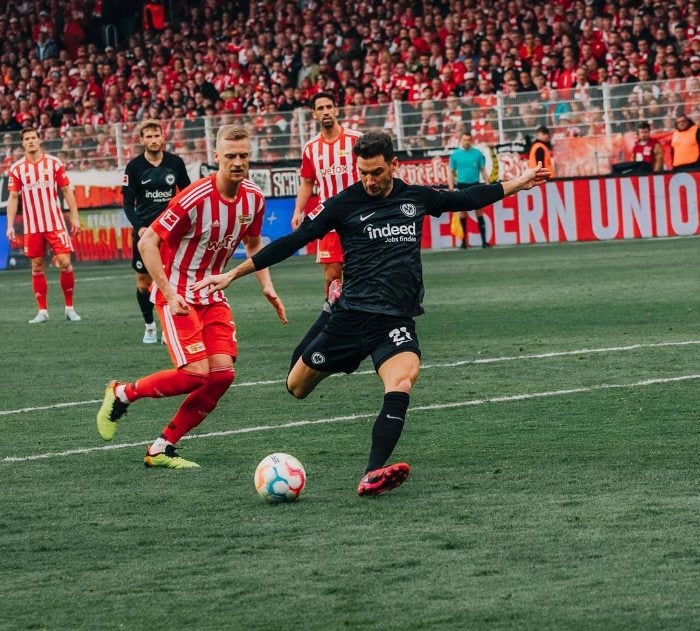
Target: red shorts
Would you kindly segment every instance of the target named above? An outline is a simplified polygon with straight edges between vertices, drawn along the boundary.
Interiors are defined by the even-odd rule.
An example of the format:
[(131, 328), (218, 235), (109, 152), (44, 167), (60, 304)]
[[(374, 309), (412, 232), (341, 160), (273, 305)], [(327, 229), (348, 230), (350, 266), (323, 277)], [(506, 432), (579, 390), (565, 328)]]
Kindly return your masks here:
[(190, 306), (190, 312), (186, 315), (171, 315), (168, 305), (155, 305), (172, 361), (177, 368), (206, 358), (215, 354), (230, 355), (235, 362), (237, 354), (237, 345), (235, 325), (230, 307), (225, 302), (210, 305)]
[(318, 240), (318, 247), (316, 261), (318, 263), (326, 264), (333, 263), (343, 263), (344, 261), (343, 253), (339, 237), (336, 231), (332, 231), (325, 235), (325, 236)]
[(57, 231), (34, 233), (28, 233), (24, 235), (24, 253), (29, 258), (45, 257), (46, 252), (47, 242), (54, 254), (72, 253), (73, 249), (70, 237), (66, 230), (57, 230)]

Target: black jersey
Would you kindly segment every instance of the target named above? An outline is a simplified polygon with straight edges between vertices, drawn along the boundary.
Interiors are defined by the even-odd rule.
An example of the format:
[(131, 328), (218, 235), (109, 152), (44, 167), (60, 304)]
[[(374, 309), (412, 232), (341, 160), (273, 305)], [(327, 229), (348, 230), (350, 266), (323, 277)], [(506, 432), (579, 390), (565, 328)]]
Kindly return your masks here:
[(420, 251), (424, 215), (438, 216), (447, 211), (473, 210), (494, 203), (504, 197), (502, 184), (478, 185), (459, 191), (442, 191), (426, 186), (408, 185), (401, 180), (394, 178), (392, 192), (385, 198), (370, 197), (360, 181), (325, 202), (312, 212), (296, 231), (271, 243), (255, 255), (252, 260), (257, 271), (283, 260), (308, 243), (335, 229), (339, 235), (344, 254), (343, 291), (338, 303), (341, 308), (363, 312), (412, 317), (423, 313), (422, 303), (424, 294)]
[(122, 190), (125, 213), (136, 231), (142, 227), (147, 227), (155, 218), (159, 216), (179, 190), (183, 190), (191, 183), (183, 159), (169, 152), (163, 152), (163, 157), (161, 162), (157, 167), (150, 163), (142, 154), (131, 160), (126, 166)]

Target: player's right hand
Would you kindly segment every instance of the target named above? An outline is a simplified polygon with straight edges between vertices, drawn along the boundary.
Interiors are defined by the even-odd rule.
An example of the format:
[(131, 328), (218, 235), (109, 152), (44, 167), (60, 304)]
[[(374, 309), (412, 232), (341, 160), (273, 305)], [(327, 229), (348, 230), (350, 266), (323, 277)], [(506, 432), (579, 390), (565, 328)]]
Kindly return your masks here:
[(190, 311), (190, 308), (184, 297), (178, 294), (176, 294), (168, 300), (168, 306), (172, 315), (188, 315)]
[(16, 234), (15, 230), (13, 226), (9, 226), (7, 229), (6, 234), (7, 238), (11, 241), (15, 239), (16, 238)]
[(293, 215), (291, 223), (293, 230), (296, 230), (301, 224), (304, 220), (305, 216), (303, 211), (297, 212), (295, 211)]

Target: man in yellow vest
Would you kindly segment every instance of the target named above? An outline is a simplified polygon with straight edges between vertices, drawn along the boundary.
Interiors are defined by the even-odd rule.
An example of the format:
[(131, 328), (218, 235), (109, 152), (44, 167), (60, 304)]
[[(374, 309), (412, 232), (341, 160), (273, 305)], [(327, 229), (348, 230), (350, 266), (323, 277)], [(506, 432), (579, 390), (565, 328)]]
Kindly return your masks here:
[(690, 120), (687, 116), (682, 114), (676, 118), (676, 129), (673, 134), (671, 140), (672, 156), (672, 166), (674, 171), (696, 170), (700, 168), (700, 128)]
[(551, 177), (555, 177), (555, 170), (553, 164), (553, 152), (550, 137), (549, 129), (545, 126), (539, 126), (536, 131), (536, 140), (532, 145), (529, 154), (529, 159), (528, 164), (531, 169), (539, 163), (552, 174)]

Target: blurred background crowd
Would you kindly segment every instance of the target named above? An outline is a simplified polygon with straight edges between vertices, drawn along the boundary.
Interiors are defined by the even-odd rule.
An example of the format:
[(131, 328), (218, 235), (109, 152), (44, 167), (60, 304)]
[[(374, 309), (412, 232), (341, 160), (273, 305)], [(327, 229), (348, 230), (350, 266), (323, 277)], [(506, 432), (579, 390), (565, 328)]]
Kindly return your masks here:
[(3, 171), (17, 157), (18, 130), (27, 125), (40, 129), (46, 151), (59, 155), (70, 169), (109, 169), (122, 165), (139, 150), (133, 141), (134, 126), (143, 118), (162, 119), (171, 149), (190, 161), (207, 161), (209, 128), (237, 118), (253, 131), (257, 160), (294, 159), (314, 126), (302, 109), (317, 90), (336, 93), (345, 125), (357, 128), (380, 126), (395, 134), (403, 147), (422, 149), (456, 147), (462, 130), (470, 129), (475, 142), (494, 144), (515, 141), (541, 124), (554, 128), (554, 135), (593, 136), (634, 131), (640, 121), (648, 121), (653, 130), (672, 129), (675, 117), (681, 113), (700, 120), (700, 9), (688, 0), (442, 0), (432, 1), (328, 0), (196, 1), (174, 0), (24, 0), (0, 3), (0, 128)]

